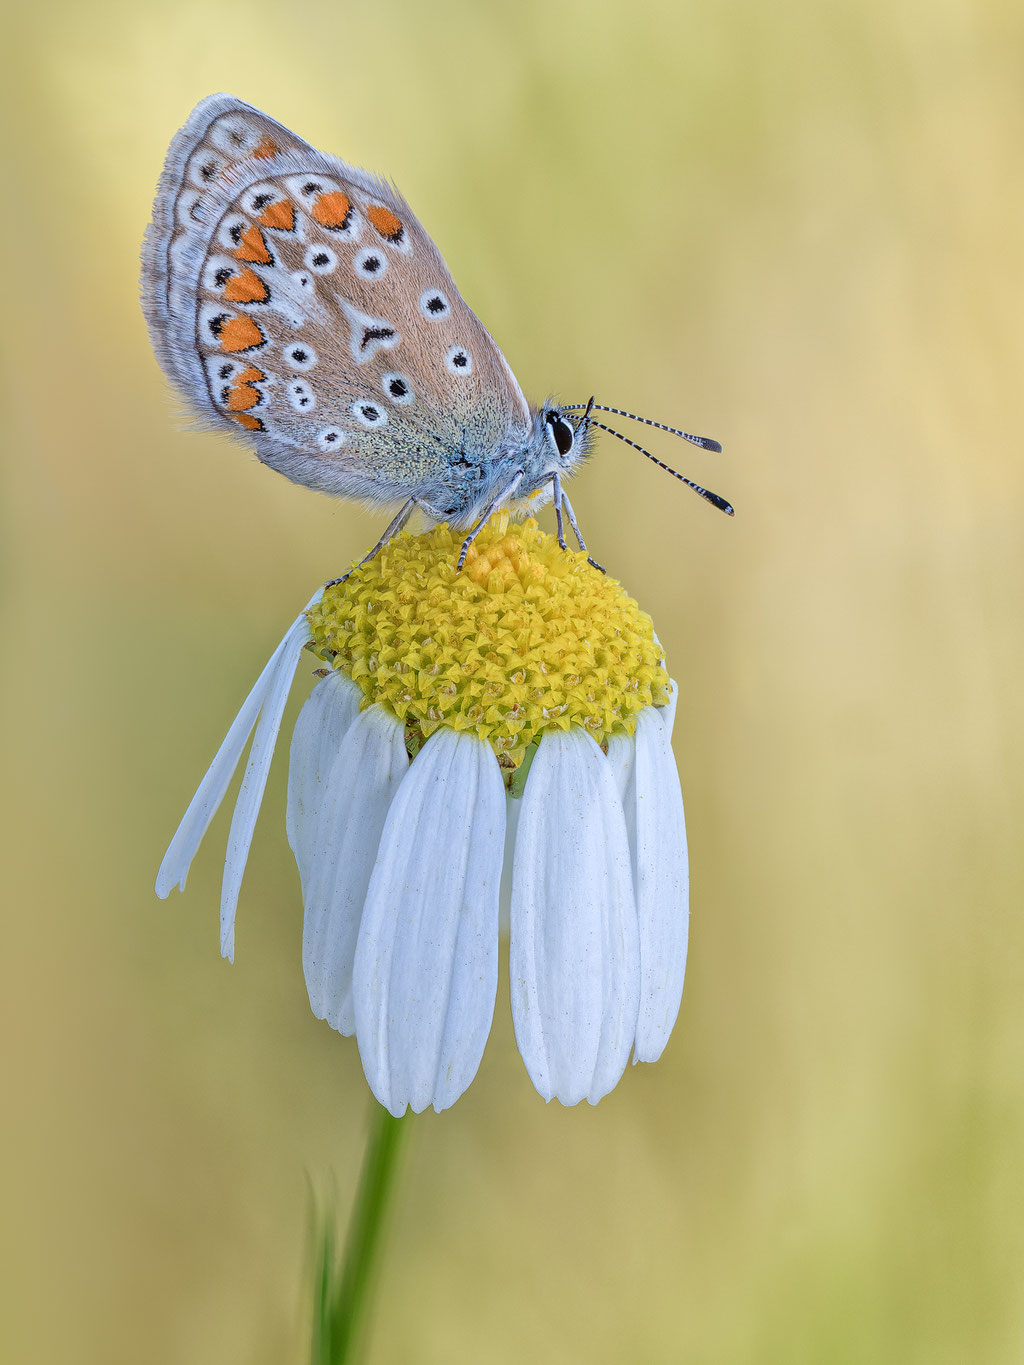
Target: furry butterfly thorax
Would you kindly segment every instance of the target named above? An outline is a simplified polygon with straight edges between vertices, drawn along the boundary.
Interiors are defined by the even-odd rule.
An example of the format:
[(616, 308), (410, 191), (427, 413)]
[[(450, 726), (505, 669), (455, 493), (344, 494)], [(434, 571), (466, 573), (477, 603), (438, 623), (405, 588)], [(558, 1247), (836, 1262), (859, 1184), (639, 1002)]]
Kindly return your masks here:
[[(498, 346), (460, 295), (442, 257), (408, 205), (389, 182), (318, 151), (264, 113), (226, 94), (203, 99), (171, 142), (143, 249), (141, 296), (154, 347), (164, 370), (201, 418), (246, 440), (263, 463), (309, 488), (399, 510), (372, 555), (417, 511), (470, 532), (501, 507), (519, 516), (553, 498), (561, 543), (563, 512), (585, 548), (562, 483), (583, 460), (596, 429), (604, 430), (655, 457), (594, 417), (595, 412), (622, 412), (596, 404), (529, 404)], [(707, 449), (720, 449), (715, 442), (648, 421)], [(700, 495), (731, 514), (724, 500), (684, 478)]]

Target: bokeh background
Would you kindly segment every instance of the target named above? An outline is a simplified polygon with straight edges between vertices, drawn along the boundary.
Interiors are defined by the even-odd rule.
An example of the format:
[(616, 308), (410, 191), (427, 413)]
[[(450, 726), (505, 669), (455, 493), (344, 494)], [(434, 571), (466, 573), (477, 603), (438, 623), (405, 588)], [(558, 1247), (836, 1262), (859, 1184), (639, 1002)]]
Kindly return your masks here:
[(689, 976), (679, 1025), (662, 1062), (632, 1071), (597, 1109), (544, 1107), (519, 1064), (504, 998), (478, 1080), (452, 1112), (415, 1121), (389, 1241), (370, 1360), (384, 1362), (951, 1363), (1024, 1360), (1021, 608), (1022, 189), (1024, 16), (1018, 4), (959, 0), (498, 3), (72, 5), (41, 0), (6, 14), (3, 636), (5, 642), (4, 1097), (0, 1358), (21, 1362), (299, 1362), (306, 1359), (308, 1184), (350, 1202), (371, 1104), (354, 1047), (310, 1016), (300, 971), (298, 882), (283, 833), (284, 763), (276, 763), (241, 898), (236, 966), (218, 958), (217, 903), (226, 809), (200, 852), (185, 897), (158, 904), (151, 883), (164, 847), (237, 706), (299, 604), (378, 533), (379, 519), (289, 485), (227, 438), (184, 430), (151, 353), (137, 304), (137, 253), (166, 144), (198, 98), (224, 88), (263, 107), (318, 145), (393, 176), (440, 244), (466, 296), (497, 336), (528, 394), (598, 397), (722, 439), (722, 457), (656, 440), (657, 451), (737, 504), (730, 523), (627, 449), (608, 440), (571, 490), (592, 546), (653, 615), (682, 692), (675, 737), (691, 831), (693, 912)]

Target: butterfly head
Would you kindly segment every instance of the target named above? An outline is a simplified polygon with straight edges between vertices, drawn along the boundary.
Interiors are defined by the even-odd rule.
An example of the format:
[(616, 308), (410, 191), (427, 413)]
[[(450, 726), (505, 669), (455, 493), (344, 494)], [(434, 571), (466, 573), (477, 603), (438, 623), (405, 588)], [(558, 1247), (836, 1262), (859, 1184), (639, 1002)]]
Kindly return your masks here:
[(563, 479), (574, 473), (587, 455), (592, 435), (589, 414), (571, 414), (551, 398), (534, 411), (527, 456), (526, 483), (529, 487), (538, 487), (550, 481), (554, 474)]

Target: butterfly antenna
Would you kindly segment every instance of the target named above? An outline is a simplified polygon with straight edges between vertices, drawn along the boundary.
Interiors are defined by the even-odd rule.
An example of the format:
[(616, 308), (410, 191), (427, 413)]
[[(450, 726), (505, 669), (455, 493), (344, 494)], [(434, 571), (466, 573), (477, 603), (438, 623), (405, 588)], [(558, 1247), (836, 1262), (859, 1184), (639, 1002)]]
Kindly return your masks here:
[(615, 407), (595, 404), (592, 398), (589, 404), (565, 404), (559, 405), (567, 410), (586, 408), (588, 413), (593, 410), (619, 415), (677, 436), (705, 450), (721, 453), (722, 447), (719, 442), (712, 439), (695, 435), (669, 425), (661, 423)]
[(639, 444), (603, 423), (591, 418), (590, 424), (614, 436), (626, 444), (639, 451), (659, 467), (669, 473), (692, 489), (701, 497), (728, 515), (734, 515), (734, 508), (724, 499), (687, 478), (660, 460)]
[[(595, 405), (595, 399), (593, 395), (586, 405), (582, 415), (579, 420), (577, 426), (575, 436), (575, 441), (584, 441), (592, 422), (591, 415)], [(579, 405), (572, 405), (573, 408), (582, 408), (585, 406), (581, 404)]]

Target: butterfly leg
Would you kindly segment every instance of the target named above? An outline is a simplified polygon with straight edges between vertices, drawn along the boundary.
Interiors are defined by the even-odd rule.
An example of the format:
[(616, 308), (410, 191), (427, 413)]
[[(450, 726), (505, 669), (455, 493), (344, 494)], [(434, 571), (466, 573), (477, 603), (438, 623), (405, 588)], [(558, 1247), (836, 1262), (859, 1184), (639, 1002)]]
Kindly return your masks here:
[(386, 546), (405, 526), (417, 505), (417, 498), (409, 498), (389, 525), (374, 547), (362, 559), (343, 575), (325, 584), (325, 590), (346, 581), (356, 570), (362, 567), (376, 557)]
[(567, 548), (564, 533), (562, 510), (562, 500), (563, 496), (560, 479), (557, 473), (552, 473), (551, 478), (553, 493), (553, 504), (556, 520), (556, 532), (559, 545), (564, 552)]
[(589, 564), (603, 574), (607, 571), (588, 553), (586, 544), (578, 526), (572, 506), (566, 494), (561, 492), (561, 504), (569, 521), (571, 527), (579, 543), (580, 550), (587, 554)]
[(462, 545), (456, 568), (459, 572), (464, 565), (470, 546), (488, 521), (490, 517), (516, 490), (524, 477), (523, 472), (518, 472), (509, 482), (492, 500), (480, 517), (464, 541)]

